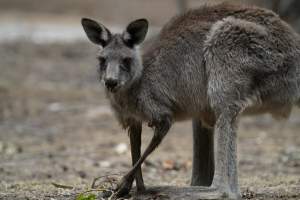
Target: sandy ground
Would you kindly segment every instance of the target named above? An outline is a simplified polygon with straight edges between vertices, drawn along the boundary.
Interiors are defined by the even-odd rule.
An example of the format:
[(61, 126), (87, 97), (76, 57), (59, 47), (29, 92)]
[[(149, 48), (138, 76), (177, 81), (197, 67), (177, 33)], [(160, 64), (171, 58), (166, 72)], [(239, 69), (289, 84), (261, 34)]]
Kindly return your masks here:
[[(0, 200), (15, 199), (43, 199), (52, 200), (75, 199), (77, 194), (88, 189), (95, 177), (111, 174), (123, 174), (131, 168), (128, 136), (118, 125), (109, 107), (97, 78), (96, 70), (95, 47), (86, 41), (62, 43), (33, 43), (22, 38), (16, 41), (2, 42), (0, 46)], [(291, 200), (300, 200), (300, 111), (296, 108), (288, 121), (278, 122), (266, 115), (262, 116), (242, 119), (240, 124), (238, 148), (239, 154), (239, 175), (244, 199)], [(109, 0), (97, 1), (89, 0), (79, 8), (75, 7), (80, 0), (68, 1), (59, 1), (54, 8), (48, 1), (38, 4), (38, 0), (9, 1), (0, 0), (0, 24), (4, 21), (9, 22), (24, 21), (32, 23), (50, 22), (76, 24), (81, 16), (89, 16), (101, 19), (105, 22), (121, 24), (141, 15), (146, 16), (157, 26), (161, 25), (176, 12), (176, 7), (170, 7), (170, 1), (158, 5), (157, 0), (142, 6), (146, 9), (135, 9), (142, 7), (137, 2), (128, 4), (124, 10), (117, 7)], [(143, 167), (143, 171), (146, 185), (174, 185), (183, 186), (189, 184), (191, 175), (192, 141), (191, 122), (176, 123), (161, 145), (149, 158)], [(152, 137), (152, 130), (144, 126), (143, 139), (143, 149)], [(52, 183), (72, 186), (72, 189), (63, 189), (55, 187)], [(94, 6), (105, 5), (112, 10), (106, 9), (99, 13)], [(38, 6), (34, 7), (25, 5), (36, 1)], [(162, 14), (159, 18), (153, 10)], [(190, 3), (198, 3), (194, 0)]]

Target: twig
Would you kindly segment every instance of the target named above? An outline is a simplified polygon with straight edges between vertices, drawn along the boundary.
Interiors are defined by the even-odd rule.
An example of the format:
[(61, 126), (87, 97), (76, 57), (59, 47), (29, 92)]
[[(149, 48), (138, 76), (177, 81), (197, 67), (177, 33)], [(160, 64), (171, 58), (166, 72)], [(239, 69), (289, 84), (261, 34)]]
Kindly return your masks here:
[(91, 188), (94, 189), (96, 188), (96, 182), (101, 179), (103, 178), (107, 178), (106, 179), (110, 184), (112, 187), (112, 182), (116, 180), (111, 178), (113, 177), (109, 177), (112, 176), (116, 176), (121, 174), (109, 174), (107, 175), (106, 175), (94, 178), (92, 184), (91, 183)]
[(52, 182), (51, 184), (57, 188), (67, 189), (71, 189), (70, 190), (75, 188), (72, 186), (70, 186), (59, 184)]

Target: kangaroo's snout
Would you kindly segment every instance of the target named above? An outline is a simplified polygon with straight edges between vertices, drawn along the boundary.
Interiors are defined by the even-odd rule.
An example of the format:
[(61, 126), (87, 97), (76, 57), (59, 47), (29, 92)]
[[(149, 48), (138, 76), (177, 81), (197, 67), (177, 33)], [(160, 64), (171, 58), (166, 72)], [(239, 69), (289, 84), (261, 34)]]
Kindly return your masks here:
[(106, 86), (108, 90), (112, 91), (116, 90), (114, 89), (117, 88), (118, 82), (116, 79), (108, 79), (106, 80), (105, 81), (105, 86)]

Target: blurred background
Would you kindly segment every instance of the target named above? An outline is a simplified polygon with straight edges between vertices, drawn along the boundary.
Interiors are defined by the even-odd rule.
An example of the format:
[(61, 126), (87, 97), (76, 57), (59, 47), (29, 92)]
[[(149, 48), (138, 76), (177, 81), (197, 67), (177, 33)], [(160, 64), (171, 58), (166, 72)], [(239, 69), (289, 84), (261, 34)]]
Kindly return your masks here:
[[(205, 3), (217, 3), (222, 1), (180, 0), (54, 0), (49, 1), (31, 0), (0, 0), (0, 199), (74, 199), (75, 194), (89, 187), (93, 178), (101, 175), (124, 172), (130, 168), (131, 162), (127, 134), (118, 126), (104, 97), (104, 93), (97, 79), (96, 68), (96, 54), (97, 48), (87, 41), (80, 24), (80, 18), (85, 17), (95, 18), (114, 31), (121, 31), (132, 20), (143, 17), (150, 20), (150, 35), (155, 35), (171, 17), (190, 8), (195, 8)], [(240, 177), (243, 195), (247, 199), (300, 199), (300, 110), (295, 108), (290, 119), (282, 122), (275, 121), (268, 115), (242, 119), (239, 132), (239, 149)], [(190, 121), (175, 125), (161, 146), (148, 160), (143, 167), (146, 185), (160, 184), (185, 185), (190, 182), (192, 155), (192, 134)], [(261, 5), (273, 10), (300, 32), (300, 0), (237, 0), (231, 2)], [(153, 134), (146, 126), (143, 136), (144, 148)], [(53, 182), (73, 187), (68, 189), (62, 189), (52, 186)]]

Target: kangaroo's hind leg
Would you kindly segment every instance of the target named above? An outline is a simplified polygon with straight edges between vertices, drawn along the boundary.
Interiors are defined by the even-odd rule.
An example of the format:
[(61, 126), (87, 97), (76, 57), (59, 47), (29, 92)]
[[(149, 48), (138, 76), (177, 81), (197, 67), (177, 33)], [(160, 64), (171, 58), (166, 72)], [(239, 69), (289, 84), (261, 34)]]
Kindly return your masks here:
[(210, 186), (212, 183), (214, 172), (214, 155), (213, 148), (214, 150), (213, 130), (208, 128), (204, 127), (200, 120), (194, 118), (193, 123), (193, 163), (192, 176), (191, 185), (194, 186)]

